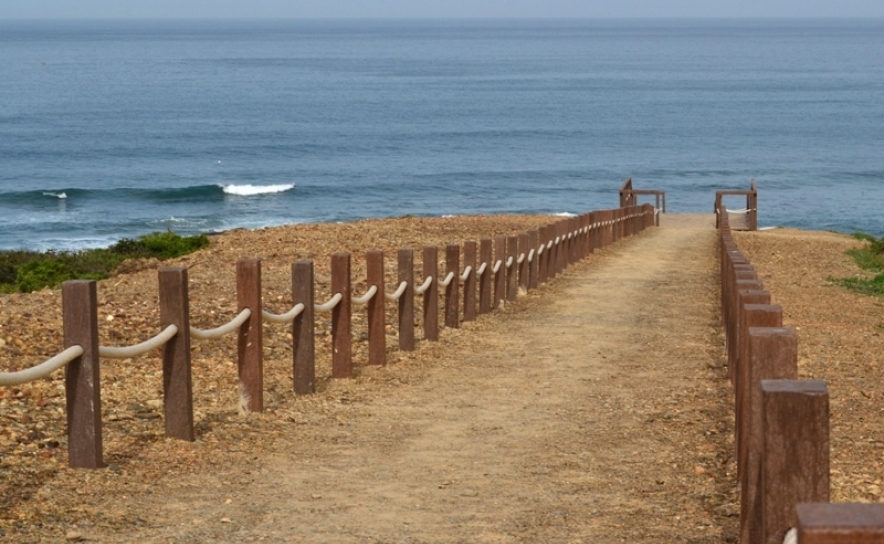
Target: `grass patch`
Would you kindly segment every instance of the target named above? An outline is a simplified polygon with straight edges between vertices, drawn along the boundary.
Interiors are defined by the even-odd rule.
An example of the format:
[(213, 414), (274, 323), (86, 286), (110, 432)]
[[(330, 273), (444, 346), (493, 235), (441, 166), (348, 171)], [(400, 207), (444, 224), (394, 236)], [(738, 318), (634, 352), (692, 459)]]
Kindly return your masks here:
[(858, 232), (853, 234), (854, 238), (865, 242), (864, 246), (860, 248), (849, 249), (846, 252), (861, 269), (878, 274), (871, 278), (833, 278), (832, 281), (849, 289), (863, 294), (876, 295), (884, 295), (884, 237), (879, 239), (865, 233)]
[(122, 239), (110, 247), (70, 252), (54, 252), (12, 251), (0, 252), (0, 293), (31, 292), (47, 287), (55, 288), (65, 281), (73, 279), (89, 279), (98, 280), (108, 278), (120, 264), (127, 259), (146, 258), (169, 259), (188, 254), (208, 246), (210, 241), (204, 234), (184, 237), (171, 232), (155, 232), (135, 239)]

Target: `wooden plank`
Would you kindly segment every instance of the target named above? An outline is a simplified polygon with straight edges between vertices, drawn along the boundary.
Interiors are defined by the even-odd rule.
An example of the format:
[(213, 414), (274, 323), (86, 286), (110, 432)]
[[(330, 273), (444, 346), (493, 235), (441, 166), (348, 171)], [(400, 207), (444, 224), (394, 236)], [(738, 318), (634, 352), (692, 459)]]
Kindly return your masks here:
[(804, 503), (796, 505), (796, 512), (798, 520), (798, 543), (803, 544), (884, 544), (884, 504), (846, 503), (840, 504), (818, 503)]
[(451, 281), (445, 288), (445, 326), (451, 328), (458, 328), (460, 320), (459, 296), (460, 294), (460, 246), (456, 244), (450, 244), (446, 246), (446, 278), (449, 274), (453, 274)]
[(383, 251), (375, 250), (366, 252), (367, 284), (369, 289), (373, 286), (377, 288), (377, 292), (367, 304), (368, 338), (368, 364), (373, 365), (386, 365), (386, 357), (385, 291), (384, 286), (385, 280), (384, 257)]
[(436, 246), (428, 246), (423, 248), (423, 271), (424, 281), (427, 278), (434, 278), (428, 288), (424, 293), (422, 298), (423, 304), (424, 339), (431, 341), (437, 341), (439, 338), (439, 293), (438, 254)]
[(406, 282), (406, 287), (398, 302), (399, 349), (403, 351), (413, 351), (415, 347), (414, 322), (414, 258), (412, 249), (403, 248), (398, 251), (398, 283)]
[(492, 239), (480, 239), (480, 261), (479, 266), (485, 263), (485, 271), (479, 279), (479, 314), (491, 312), (493, 303), (493, 275)]
[(463, 261), (464, 269), (470, 266), (471, 272), (467, 277), (463, 285), (463, 321), (474, 321), (477, 314), (477, 292), (478, 280), (477, 245), (477, 241), (465, 241), (463, 247)]
[(332, 329), (332, 378), (352, 378), (352, 342), (351, 325), (352, 321), (351, 258), (350, 253), (334, 253), (331, 260), (331, 295), (341, 294), (342, 298), (332, 311), (331, 321)]

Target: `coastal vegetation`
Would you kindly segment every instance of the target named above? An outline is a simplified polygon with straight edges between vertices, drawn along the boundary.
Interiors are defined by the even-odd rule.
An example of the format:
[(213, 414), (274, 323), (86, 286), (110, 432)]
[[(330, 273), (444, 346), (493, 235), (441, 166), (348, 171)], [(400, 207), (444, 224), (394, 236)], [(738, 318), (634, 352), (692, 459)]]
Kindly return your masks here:
[(31, 292), (47, 287), (52, 288), (59, 286), (62, 282), (73, 279), (89, 279), (98, 280), (110, 277), (120, 264), (129, 259), (149, 259), (166, 260), (194, 252), (209, 245), (207, 235), (181, 236), (172, 232), (155, 232), (134, 239), (124, 238), (109, 247), (74, 251), (52, 251), (42, 252), (19, 250), (0, 252), (0, 293)]
[(884, 295), (884, 237), (878, 238), (862, 232), (856, 232), (853, 237), (866, 243), (864, 246), (847, 250), (847, 254), (852, 257), (855, 262), (861, 269), (876, 274), (870, 277), (862, 277), (840, 278), (834, 279), (837, 283), (857, 292), (874, 295)]

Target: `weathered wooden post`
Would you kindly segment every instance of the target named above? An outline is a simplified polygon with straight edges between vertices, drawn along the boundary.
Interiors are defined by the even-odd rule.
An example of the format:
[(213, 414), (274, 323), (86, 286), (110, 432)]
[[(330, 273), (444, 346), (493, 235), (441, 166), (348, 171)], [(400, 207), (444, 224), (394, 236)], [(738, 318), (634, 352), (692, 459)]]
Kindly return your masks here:
[(463, 321), (474, 321), (477, 313), (477, 279), (478, 275), (477, 252), (477, 243), (474, 241), (465, 241), (463, 247), (463, 253), (464, 269), (470, 267), (470, 272), (467, 276), (464, 282), (463, 291), (464, 304), (463, 305)]
[(246, 412), (263, 412), (263, 360), (261, 274), (261, 261), (257, 259), (244, 259), (236, 262), (238, 313), (247, 308), (251, 311), (251, 315), (240, 328), (238, 335), (238, 365), (240, 409)]
[(761, 502), (764, 544), (781, 544), (787, 530), (798, 525), (795, 506), (804, 502), (828, 502), (830, 493), (829, 468), (830, 445), (829, 438), (829, 393), (825, 382), (817, 380), (763, 380), (761, 384), (763, 409), (762, 497)]
[(171, 325), (177, 326), (178, 333), (163, 346), (163, 371), (164, 423), (166, 436), (192, 442), (195, 438), (194, 430), (189, 310), (188, 277), (187, 268), (173, 268), (163, 267), (158, 271), (160, 304), (160, 323), (162, 330)]
[(403, 351), (413, 351), (415, 347), (414, 322), (414, 263), (413, 250), (404, 248), (398, 250), (398, 283), (406, 282), (406, 288), (398, 300), (399, 334), (399, 349)]
[(761, 459), (763, 442), (761, 384), (762, 380), (780, 379), (797, 380), (797, 355), (798, 339), (796, 331), (790, 328), (753, 328), (748, 329), (749, 345), (747, 397), (746, 401), (748, 420), (745, 431), (743, 455), (745, 468), (740, 479), (741, 529), (741, 542), (762, 542), (761, 499)]
[(493, 285), (492, 280), (493, 276), (492, 239), (480, 239), (480, 258), (479, 269), (484, 265), (485, 269), (479, 280), (479, 314), (489, 313), (492, 309), (493, 291)]
[(446, 276), (451, 275), (450, 283), (445, 288), (445, 327), (458, 328), (460, 318), (459, 314), (460, 272), (460, 246), (455, 244), (450, 244), (446, 246)]
[(506, 279), (507, 275), (506, 260), (506, 236), (500, 236), (495, 239), (495, 250), (494, 265), (499, 267), (496, 273), (494, 273), (494, 292), (493, 309), (497, 310), (506, 299)]
[(884, 504), (868, 504), (854, 503), (850, 504), (806, 503), (796, 505), (798, 541), (799, 544), (884, 544)]
[(351, 257), (349, 253), (334, 253), (331, 258), (331, 291), (332, 297), (338, 293), (342, 295), (340, 302), (332, 309), (332, 378), (348, 378), (352, 377), (351, 324), (352, 317), (351, 284)]
[(70, 280), (63, 283), (63, 306), (64, 347), (82, 346), (83, 354), (67, 365), (65, 372), (65, 383), (67, 426), (69, 450), (69, 467), (74, 468), (99, 468), (104, 466), (103, 455), (97, 306), (97, 290), (95, 281)]
[(549, 230), (547, 226), (541, 226), (539, 230), (539, 243), (536, 257), (538, 260), (538, 284), (542, 284), (547, 282), (549, 278), (548, 271), (548, 266), (550, 251), (547, 246), (549, 241)]
[(303, 260), (292, 263), (292, 296), (294, 305), (299, 303), (304, 305), (304, 309), (294, 320), (292, 326), (293, 348), (293, 388), (295, 393), (299, 395), (311, 394), (315, 392), (315, 331), (314, 262)]
[(517, 284), (519, 264), (517, 263), (518, 253), (518, 236), (511, 236), (506, 238), (506, 261), (503, 266), (506, 266), (507, 262), (511, 263), (506, 272), (506, 302), (515, 302), (517, 298), (518, 288)]
[(366, 252), (367, 284), (369, 289), (373, 286), (377, 288), (375, 295), (367, 302), (368, 338), (368, 364), (373, 365), (386, 365), (386, 334), (385, 311), (385, 294), (384, 285), (385, 281), (384, 256), (383, 251), (375, 250)]
[(528, 244), (527, 244), (529, 255), (533, 249), (533, 254), (528, 267), (528, 289), (536, 289), (538, 286), (538, 276), (539, 268), (538, 264), (540, 259), (539, 255), (537, 251), (539, 247), (539, 230), (530, 230), (528, 233)]
[(749, 419), (747, 399), (749, 395), (749, 372), (748, 365), (749, 343), (748, 330), (752, 327), (782, 327), (782, 309), (779, 305), (761, 304), (744, 304), (742, 310), (739, 342), (740, 342), (736, 376), (735, 401), (736, 454), (738, 478), (742, 478), (745, 471), (745, 462), (746, 440)]
[(517, 255), (523, 259), (518, 265), (518, 287), (525, 293), (527, 293), (529, 289), (529, 272), (530, 264), (528, 259), (529, 251), (529, 236), (527, 232), (518, 235), (518, 246)]
[(555, 263), (556, 271), (556, 275), (562, 274), (567, 267), (567, 236), (568, 232), (567, 225), (567, 219), (556, 221), (556, 235), (559, 239), (559, 243), (555, 248), (555, 252), (556, 258)]
[(435, 341), (439, 339), (439, 324), (438, 319), (439, 311), (438, 307), (439, 301), (438, 255), (436, 246), (428, 246), (423, 248), (423, 271), (424, 279), (433, 278), (423, 295), (423, 311), (424, 337), (426, 340)]

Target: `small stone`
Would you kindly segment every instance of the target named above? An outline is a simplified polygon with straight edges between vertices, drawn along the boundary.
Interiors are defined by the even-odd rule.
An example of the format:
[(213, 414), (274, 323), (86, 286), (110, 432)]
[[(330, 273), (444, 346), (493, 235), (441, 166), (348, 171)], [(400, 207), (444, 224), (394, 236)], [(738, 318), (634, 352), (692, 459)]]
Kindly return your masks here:
[(81, 541), (84, 539), (83, 534), (79, 532), (74, 530), (66, 531), (65, 539), (68, 541)]
[(700, 466), (696, 466), (694, 470), (697, 475), (701, 475), (705, 473), (706, 471), (704, 467)]
[(230, 518), (224, 517), (225, 518), (221, 518), (221, 523), (227, 524), (232, 522), (231, 521)]

